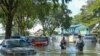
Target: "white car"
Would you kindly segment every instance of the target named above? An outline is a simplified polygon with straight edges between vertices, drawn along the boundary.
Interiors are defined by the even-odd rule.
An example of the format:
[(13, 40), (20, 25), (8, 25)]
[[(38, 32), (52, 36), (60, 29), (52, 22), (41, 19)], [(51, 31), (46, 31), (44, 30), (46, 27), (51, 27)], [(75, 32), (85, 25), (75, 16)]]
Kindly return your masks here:
[(7, 39), (3, 41), (1, 46), (2, 46), (0, 50), (1, 54), (5, 56), (29, 56), (37, 54), (36, 53), (35, 49), (33, 47), (29, 46), (27, 42), (21, 39)]

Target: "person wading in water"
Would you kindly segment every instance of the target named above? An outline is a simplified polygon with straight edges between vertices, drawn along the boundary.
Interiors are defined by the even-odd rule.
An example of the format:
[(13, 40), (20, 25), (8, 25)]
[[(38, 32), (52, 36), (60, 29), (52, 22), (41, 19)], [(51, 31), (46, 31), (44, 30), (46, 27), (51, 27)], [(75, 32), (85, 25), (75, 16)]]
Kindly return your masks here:
[(83, 51), (84, 43), (83, 39), (80, 34), (79, 36), (78, 34), (78, 39), (76, 41), (76, 46), (78, 50), (79, 51)]
[(62, 49), (66, 49), (66, 45), (67, 43), (65, 39), (65, 37), (63, 37), (60, 43), (61, 50)]

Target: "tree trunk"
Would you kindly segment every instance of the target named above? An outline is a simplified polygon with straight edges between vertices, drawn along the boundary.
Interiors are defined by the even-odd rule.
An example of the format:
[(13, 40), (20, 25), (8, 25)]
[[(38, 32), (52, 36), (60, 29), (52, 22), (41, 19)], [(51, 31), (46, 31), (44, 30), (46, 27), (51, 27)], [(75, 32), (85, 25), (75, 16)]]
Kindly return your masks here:
[(11, 37), (12, 31), (11, 33), (12, 29), (12, 24), (13, 16), (11, 14), (10, 12), (7, 16), (6, 27), (6, 29), (5, 36), (6, 34), (5, 39), (9, 39)]
[(12, 29), (12, 24), (13, 18), (17, 8), (18, 4), (18, 0), (0, 0), (1, 4), (0, 5), (3, 10), (4, 11), (7, 18), (6, 17), (6, 21), (5, 24), (6, 22), (5, 33), (5, 39), (9, 39), (11, 37), (12, 31), (11, 33)]

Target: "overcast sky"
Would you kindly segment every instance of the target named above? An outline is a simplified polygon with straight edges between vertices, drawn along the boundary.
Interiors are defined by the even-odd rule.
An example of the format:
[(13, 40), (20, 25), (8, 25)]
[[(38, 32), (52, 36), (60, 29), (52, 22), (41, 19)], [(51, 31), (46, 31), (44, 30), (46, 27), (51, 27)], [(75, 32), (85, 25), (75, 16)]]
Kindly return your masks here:
[(88, 0), (71, 0), (73, 1), (69, 2), (68, 7), (72, 12), (71, 16), (73, 16), (79, 13), (80, 13), (80, 8), (84, 5), (86, 5), (86, 1)]

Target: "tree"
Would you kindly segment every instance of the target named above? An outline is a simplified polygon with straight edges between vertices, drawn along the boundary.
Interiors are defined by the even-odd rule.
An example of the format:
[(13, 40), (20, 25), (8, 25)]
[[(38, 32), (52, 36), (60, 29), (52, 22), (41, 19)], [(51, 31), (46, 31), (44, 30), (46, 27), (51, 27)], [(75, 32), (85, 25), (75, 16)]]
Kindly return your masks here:
[(81, 11), (83, 11), (78, 15), (77, 15), (74, 17), (76, 21), (76, 22), (81, 23), (91, 29), (93, 28), (95, 24), (99, 22), (100, 20), (99, 13), (100, 15), (100, 8), (99, 10), (100, 6), (99, 7), (100, 3), (100, 0), (95, 0), (93, 1), (88, 1), (88, 5), (82, 7)]
[(18, 0), (0, 0), (1, 5), (0, 3), (0, 5), (4, 12), (6, 17), (5, 20), (6, 18), (6, 28), (5, 26), (6, 30), (5, 36), (6, 34), (5, 38), (7, 39), (10, 38), (11, 35), (12, 25), (13, 18), (15, 14), (17, 6), (18, 6)]
[[(9, 39), (12, 33), (11, 30), (12, 32), (12, 28), (15, 29), (19, 30), (18, 31), (17, 33), (19, 33), (21, 35), (25, 35), (25, 34), (26, 29), (28, 29), (32, 27), (34, 22), (34, 19), (39, 19), (43, 27), (43, 28), (44, 36), (46, 32), (50, 35), (53, 33), (54, 29), (60, 25), (60, 20), (56, 18), (58, 17), (53, 16), (56, 10), (57, 13), (59, 11), (59, 7), (62, 11), (61, 10), (62, 14), (61, 16), (60, 14), (61, 18), (63, 14), (68, 13), (69, 13), (68, 10), (67, 6), (66, 4), (71, 0), (62, 0), (62, 3), (59, 2), (59, 0), (0, 0), (0, 5), (3, 11), (4, 19), (1, 20), (4, 26), (5, 26), (6, 32), (6, 38), (5, 36), (6, 40), (8, 37)], [(65, 22), (63, 18), (62, 20)], [(67, 19), (66, 22), (68, 22)], [(14, 29), (13, 33), (15, 31)], [(47, 25), (49, 26), (44, 26)], [(63, 23), (62, 25), (64, 25)], [(68, 14), (67, 15), (68, 17)]]
[[(69, 10), (67, 9), (67, 7), (66, 7), (67, 5), (65, 5), (66, 3), (65, 3), (65, 0), (62, 1), (62, 4), (60, 5), (60, 3), (58, 2), (58, 0), (52, 0), (51, 3), (47, 1), (47, 2), (45, 0), (42, 0), (42, 2), (38, 2), (38, 5), (37, 4), (38, 12), (37, 12), (38, 14), (37, 14), (40, 21), (43, 27), (43, 35), (45, 36), (46, 35), (46, 33), (50, 35), (54, 32), (55, 28), (59, 27), (62, 24), (62, 26), (66, 24), (62, 24), (62, 20), (64, 21), (63, 23), (65, 23), (65, 21), (68, 23), (69, 23), (67, 20), (61, 18), (63, 18), (63, 14), (67, 13), (67, 17), (69, 12)], [(69, 0), (66, 0), (67, 3)], [(64, 4), (62, 5), (62, 4)], [(62, 13), (60, 14), (60, 13)], [(59, 18), (59, 17), (61, 17)], [(53, 3), (52, 2), (53, 2)], [(53, 16), (54, 15), (54, 16)], [(64, 21), (65, 20), (65, 21)], [(68, 26), (68, 25), (67, 26)]]
[(2, 8), (0, 8), (0, 23), (3, 24), (4, 30), (5, 28), (5, 23), (6, 19), (4, 18), (6, 18), (5, 15), (5, 14), (2, 10)]
[[(34, 22), (34, 19), (36, 14), (34, 13), (36, 13), (34, 8), (35, 8), (32, 2), (34, 0), (19, 0), (15, 1), (17, 0), (13, 1), (15, 0), (9, 1), (10, 0), (5, 1), (7, 0), (2, 0), (1, 2), (0, 0), (1, 4), (1, 7), (0, 8), (1, 8), (4, 10), (0, 12), (2, 12), (1, 16), (2, 14), (2, 19), (0, 20), (3, 25), (5, 29), (8, 28), (8, 27), (5, 26), (7, 23), (8, 25), (7, 26), (9, 25), (9, 27), (11, 29), (13, 29), (11, 30), (9, 30), (7, 29), (6, 32), (7, 39), (8, 37), (9, 39), (11, 35), (12, 34), (7, 32), (9, 31), (11, 32), (13, 30), (13, 31), (14, 32), (18, 31), (16, 32), (20, 35), (25, 35), (26, 30), (32, 27)], [(9, 18), (7, 17), (8, 15), (9, 12), (10, 14), (13, 18), (10, 19), (10, 23), (9, 24), (8, 23), (5, 22), (7, 21), (8, 22), (9, 21), (5, 18)], [(12, 12), (7, 11), (9, 10), (10, 7), (12, 9), (10, 9), (11, 11)], [(18, 30), (14, 30), (15, 29), (19, 29)], [(4, 4), (9, 3), (6, 5)], [(10, 4), (11, 1), (12, 4)], [(10, 25), (10, 24), (11, 24), (11, 28)], [(9, 35), (9, 37), (7, 36)]]
[[(26, 30), (32, 28), (34, 23), (34, 20), (36, 16), (35, 7), (33, 4), (32, 0), (21, 0), (20, 2), (19, 0), (17, 11), (15, 15), (15, 19), (14, 17), (15, 21), (14, 19), (14, 25), (15, 27), (13, 28), (17, 29), (17, 32), (14, 34), (18, 33), (18, 35), (26, 35)], [(14, 31), (15, 31), (15, 30), (14, 29)]]

